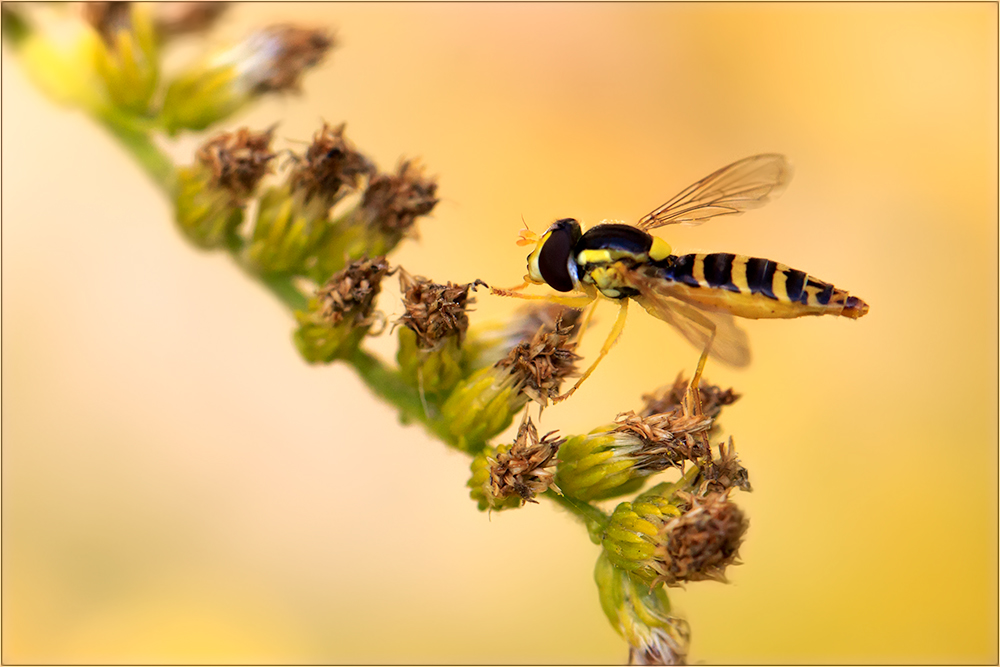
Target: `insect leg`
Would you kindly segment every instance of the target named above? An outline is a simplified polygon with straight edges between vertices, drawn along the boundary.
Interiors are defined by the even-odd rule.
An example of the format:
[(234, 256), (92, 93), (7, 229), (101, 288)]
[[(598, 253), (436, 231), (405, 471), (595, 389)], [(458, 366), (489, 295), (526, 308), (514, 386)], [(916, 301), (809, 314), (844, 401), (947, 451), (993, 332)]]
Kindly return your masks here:
[(598, 300), (595, 299), (586, 314), (578, 329), (575, 341), (578, 346), (581, 344), (583, 335), (588, 328), (594, 313), (598, 304)]
[(583, 309), (593, 301), (596, 297), (586, 294), (572, 296), (542, 295), (526, 294), (510, 290), (499, 288), (491, 288), (491, 293), (495, 295), (511, 297), (530, 300), (539, 300), (557, 304), (576, 309)]
[(627, 315), (628, 299), (621, 299), (619, 313), (614, 325), (597, 358), (593, 363), (568, 392), (553, 399), (553, 402), (559, 402), (571, 396), (592, 373), (600, 362), (608, 353), (617, 340), (624, 328)]
[(699, 387), (701, 377), (709, 355), (717, 330), (713, 324), (711, 327), (711, 333), (697, 365), (696, 370), (689, 384), (688, 393), (690, 399), (693, 403), (692, 408), (692, 414), (701, 414), (702, 410), (702, 404)]

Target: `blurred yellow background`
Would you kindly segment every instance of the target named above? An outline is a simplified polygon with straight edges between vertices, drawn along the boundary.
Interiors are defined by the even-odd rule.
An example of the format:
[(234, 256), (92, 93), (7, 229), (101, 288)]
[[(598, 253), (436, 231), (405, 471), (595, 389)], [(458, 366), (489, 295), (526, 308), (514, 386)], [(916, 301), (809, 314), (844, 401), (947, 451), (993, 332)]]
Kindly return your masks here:
[[(661, 230), (676, 252), (723, 251), (768, 257), (814, 274), (867, 300), (872, 312), (859, 322), (829, 318), (747, 323), (756, 358), (745, 372), (709, 364), (707, 377), (744, 395), (721, 419), (750, 473), (755, 492), (734, 494), (752, 523), (730, 586), (707, 582), (670, 592), (673, 606), (692, 626), (691, 661), (747, 663), (995, 663), (997, 649), (997, 4), (459, 4), (235, 5), (205, 43), (222, 44), (270, 22), (334, 27), (341, 46), (305, 80), (301, 96), (266, 100), (225, 125), (264, 128), (279, 120), (282, 145), (300, 149), (322, 122), (348, 121), (347, 135), (384, 168), (416, 155), (440, 178), (440, 206), (394, 257), (410, 271), (437, 279), (515, 285), (523, 275), (525, 249), (513, 245), (523, 220), (539, 231), (557, 217), (635, 219), (718, 167), (760, 151), (788, 154), (797, 173), (785, 194), (764, 209), (694, 228)], [(11, 662), (619, 663), (627, 650), (600, 611), (591, 571), (598, 552), (580, 525), (547, 503), (487, 517), (467, 498), (468, 459), (396, 419), (346, 367), (308, 367), (291, 345), (292, 320), (278, 303), (219, 256), (195, 251), (174, 230), (169, 205), (114, 142), (80, 113), (55, 107), (39, 95), (6, 49), (2, 67), (3, 525), (3, 661)], [(698, 353), (674, 332), (636, 307), (622, 341), (573, 400), (545, 412), (544, 428), (578, 434), (640, 405), (641, 395), (693, 368)], [(518, 305), (480, 293), (474, 322), (507, 317)], [(185, 136), (170, 149), (187, 163), (202, 136)], [(394, 287), (380, 301), (390, 315), (401, 312)], [(606, 333), (615, 313), (605, 305), (596, 327)], [(394, 340), (385, 336), (372, 349), (391, 356)], [(594, 355), (603, 336), (591, 335), (583, 352)], [(202, 47), (190, 38), (180, 46), (190, 56)]]

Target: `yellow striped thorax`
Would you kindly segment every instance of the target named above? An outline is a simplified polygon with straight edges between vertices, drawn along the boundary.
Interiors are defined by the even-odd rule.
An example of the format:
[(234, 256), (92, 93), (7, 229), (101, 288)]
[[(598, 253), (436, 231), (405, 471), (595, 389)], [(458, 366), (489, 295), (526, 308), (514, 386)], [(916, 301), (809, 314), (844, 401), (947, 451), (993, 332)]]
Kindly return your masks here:
[(556, 221), (540, 238), (527, 260), (527, 280), (536, 284), (547, 284), (559, 292), (573, 291), (580, 281), (596, 285), (607, 297), (619, 298), (623, 295), (615, 288), (617, 272), (614, 267), (617, 262), (625, 260), (634, 265), (667, 259), (672, 250), (666, 242), (630, 225), (615, 223), (602, 223), (583, 233), (577, 220), (568, 218)]

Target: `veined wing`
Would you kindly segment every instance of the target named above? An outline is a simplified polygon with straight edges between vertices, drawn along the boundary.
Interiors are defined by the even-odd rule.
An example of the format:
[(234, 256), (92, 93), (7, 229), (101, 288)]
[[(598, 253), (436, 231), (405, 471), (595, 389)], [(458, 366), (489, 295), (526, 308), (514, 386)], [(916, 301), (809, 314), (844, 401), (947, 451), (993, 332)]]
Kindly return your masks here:
[(685, 302), (671, 294), (670, 283), (651, 279), (638, 272), (630, 271), (621, 276), (632, 287), (639, 291), (639, 296), (631, 297), (652, 315), (674, 327), (701, 351), (706, 347), (712, 337), (713, 329), (715, 334), (709, 354), (713, 358), (735, 367), (746, 367), (750, 362), (751, 356), (747, 334), (736, 322), (732, 314), (725, 312), (707, 311)]
[(743, 159), (720, 169), (690, 186), (668, 201), (642, 218), (637, 224), (640, 229), (647, 230), (676, 223), (699, 224), (715, 216), (738, 214), (748, 209), (763, 206), (771, 196), (776, 196), (791, 177), (791, 168), (784, 156), (779, 154), (760, 154)]

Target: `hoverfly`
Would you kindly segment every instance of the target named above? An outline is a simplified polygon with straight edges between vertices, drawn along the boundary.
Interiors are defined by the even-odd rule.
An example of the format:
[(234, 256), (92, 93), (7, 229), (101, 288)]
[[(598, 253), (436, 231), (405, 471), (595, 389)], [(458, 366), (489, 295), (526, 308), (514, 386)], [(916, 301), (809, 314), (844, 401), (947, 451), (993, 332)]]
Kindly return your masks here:
[[(630, 298), (640, 304), (646, 311), (676, 328), (703, 351), (690, 386), (696, 387), (708, 355), (736, 367), (748, 365), (750, 357), (747, 335), (733, 318), (791, 318), (809, 315), (833, 315), (857, 319), (868, 313), (867, 303), (843, 290), (783, 264), (766, 259), (726, 253), (674, 255), (668, 244), (648, 231), (678, 222), (694, 226), (717, 216), (732, 215), (763, 205), (785, 185), (792, 173), (785, 158), (778, 154), (760, 154), (735, 162), (694, 183), (632, 225), (605, 221), (583, 232), (577, 219), (567, 218), (556, 221), (540, 236), (523, 229), (518, 245), (536, 245), (527, 258), (525, 282), (512, 289), (493, 288), (493, 294), (550, 301), (581, 310), (603, 297), (620, 303), (619, 315), (595, 362), (559, 401), (569, 397), (595, 369), (623, 331)], [(544, 296), (519, 293), (530, 284), (546, 284), (567, 296)], [(591, 309), (582, 327), (590, 320)]]

